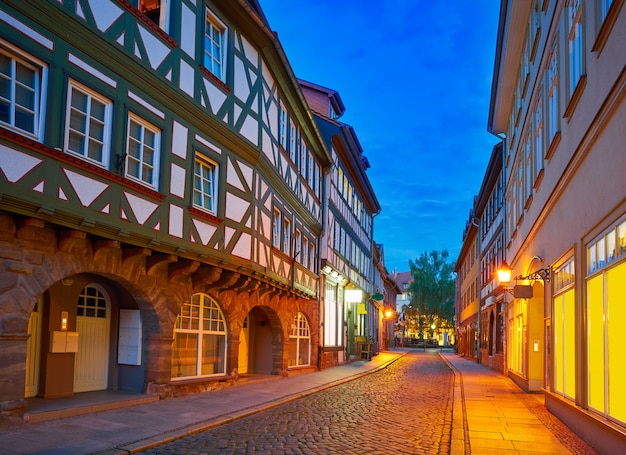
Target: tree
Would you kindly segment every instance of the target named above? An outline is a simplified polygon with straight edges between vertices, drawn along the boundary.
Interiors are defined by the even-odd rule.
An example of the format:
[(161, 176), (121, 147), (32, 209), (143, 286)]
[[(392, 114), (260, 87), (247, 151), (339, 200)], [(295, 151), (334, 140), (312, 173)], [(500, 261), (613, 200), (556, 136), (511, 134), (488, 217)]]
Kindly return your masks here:
[[(429, 255), (425, 252), (413, 262), (409, 260), (410, 270), (414, 281), (410, 284), (411, 302), (411, 307), (421, 315), (421, 320), (429, 325), (436, 322), (438, 326), (449, 326), (453, 325), (454, 311), (455, 281), (454, 276), (454, 263), (448, 261), (449, 255), (447, 249), (440, 252), (432, 250)], [(430, 321), (423, 321), (423, 317), (430, 318)]]

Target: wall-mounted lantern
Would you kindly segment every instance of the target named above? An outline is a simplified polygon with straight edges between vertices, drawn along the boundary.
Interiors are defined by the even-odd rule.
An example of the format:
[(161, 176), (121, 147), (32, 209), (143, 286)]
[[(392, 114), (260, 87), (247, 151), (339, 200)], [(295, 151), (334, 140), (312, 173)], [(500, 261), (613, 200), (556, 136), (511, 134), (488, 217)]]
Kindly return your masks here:
[[(529, 280), (534, 281), (540, 279), (544, 282), (549, 282), (550, 278), (550, 272), (549, 268), (542, 268), (525, 275), (519, 275), (512, 278), (512, 270), (505, 260), (497, 271), (498, 280), (500, 284), (506, 292), (508, 292), (516, 298), (533, 298), (533, 290), (532, 285), (516, 285), (512, 287), (509, 287), (511, 280)], [(534, 260), (542, 261), (541, 257), (537, 256), (534, 256), (529, 264), (529, 268)]]

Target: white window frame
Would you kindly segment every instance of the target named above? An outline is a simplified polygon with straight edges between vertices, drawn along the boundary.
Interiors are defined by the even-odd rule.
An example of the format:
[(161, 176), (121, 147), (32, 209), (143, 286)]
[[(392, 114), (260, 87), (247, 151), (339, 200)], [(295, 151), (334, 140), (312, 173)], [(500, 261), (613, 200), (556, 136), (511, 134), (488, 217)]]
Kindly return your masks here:
[[(192, 295), (189, 301), (184, 304), (177, 316), (174, 328), (174, 337), (178, 334), (189, 334), (197, 336), (196, 355), (196, 372), (192, 375), (172, 374), (172, 380), (182, 380), (194, 377), (202, 377), (222, 375), (226, 374), (227, 355), (228, 349), (226, 340), (228, 335), (226, 320), (221, 308), (216, 301), (206, 294), (200, 293)], [(221, 357), (221, 365), (218, 365), (221, 370), (216, 372), (203, 374), (202, 371), (204, 364), (202, 363), (203, 355), (203, 336), (214, 336), (223, 338), (223, 351), (220, 351)], [(172, 348), (172, 371), (176, 370), (176, 356), (175, 345)], [(184, 310), (185, 308), (189, 308), (185, 314)]]
[(307, 247), (305, 246), (308, 244), (308, 240), (307, 236), (303, 236), (302, 239), (303, 244), (302, 253), (303, 254), (302, 263), (304, 266), (308, 267), (309, 259), (308, 255), (309, 251)]
[(289, 148), (288, 152), (291, 160), (296, 165), (297, 143), (297, 129), (295, 123), (290, 118), (289, 127)]
[[(133, 113), (129, 113), (127, 125), (126, 144), (126, 157), (124, 169), (125, 177), (151, 187), (151, 188), (158, 189), (157, 185), (159, 177), (159, 173), (161, 137), (162, 132), (161, 129), (151, 124)], [(140, 137), (132, 139), (139, 144), (138, 150), (139, 152), (137, 157), (131, 156), (130, 152), (131, 138), (131, 124), (134, 123), (140, 127)], [(145, 151), (147, 147), (145, 140), (146, 132), (151, 132), (154, 136), (154, 145), (152, 149), (154, 152), (154, 158), (152, 163), (145, 162)], [(129, 164), (131, 160), (137, 162), (139, 166), (139, 175), (134, 175), (129, 173)], [(144, 167), (152, 170), (152, 178), (148, 180), (144, 175)]]
[[(192, 194), (192, 198), (193, 206), (215, 215), (217, 214), (217, 204), (219, 167), (217, 163), (201, 154), (196, 152), (194, 167), (194, 174)], [(198, 202), (197, 197), (202, 199)], [(200, 169), (202, 173), (197, 173)], [(203, 171), (208, 171), (208, 174)]]
[[(22, 51), (18, 48), (5, 41), (0, 39), (0, 53), (10, 59), (11, 74), (0, 74), (0, 78), (9, 81), (9, 98), (5, 98), (0, 95), (0, 104), (6, 104), (9, 109), (7, 121), (0, 120), (0, 124), (9, 129), (18, 133), (35, 139), (41, 141), (44, 135), (45, 104), (47, 88), (47, 80), (48, 66), (40, 60)], [(33, 93), (32, 97), (33, 107), (22, 106), (16, 103), (15, 94), (17, 82), (15, 75), (16, 64), (18, 64), (30, 69), (34, 72), (33, 86), (27, 88)], [(16, 118), (15, 114), (16, 108), (32, 112), (32, 131), (27, 130), (16, 125)]]
[[(203, 43), (203, 66), (218, 79), (225, 83), (227, 66), (226, 57), (226, 48), (228, 40), (228, 27), (206, 6)], [(210, 50), (207, 49), (207, 41), (212, 45)], [(215, 48), (218, 52), (213, 52)]]
[[(295, 343), (295, 361), (293, 365), (289, 365), (289, 367), (299, 367), (311, 365), (311, 332), (309, 323), (305, 316), (301, 313), (297, 313), (292, 323), (289, 337), (290, 341)], [(301, 347), (302, 341), (306, 341), (307, 352), (301, 352)]]
[[(79, 156), (101, 167), (107, 168), (110, 160), (111, 135), (112, 117), (112, 101), (87, 87), (75, 81), (70, 79), (68, 83), (68, 91), (66, 111), (65, 143), (65, 152)], [(73, 94), (80, 93), (87, 97), (87, 103), (86, 112), (80, 111), (73, 106)], [(83, 143), (82, 150), (75, 150), (70, 148), (71, 144), (70, 137), (72, 132), (83, 137)], [(102, 156), (100, 160), (89, 155), (89, 145), (94, 142), (99, 143), (102, 149)], [(78, 112), (84, 117), (84, 131), (80, 131), (76, 129), (77, 125), (72, 122), (72, 112)], [(93, 102), (97, 102), (104, 106), (104, 112), (103, 119), (94, 118), (92, 113)], [(93, 136), (93, 126), (94, 122), (101, 123), (103, 132), (101, 139)]]
[(287, 112), (284, 106), (281, 104), (279, 108), (278, 125), (278, 129), (279, 143), (285, 151), (287, 148)]
[(313, 271), (315, 270), (315, 264), (314, 264), (316, 256), (315, 253), (315, 244), (311, 241), (308, 246), (309, 250), (309, 254), (308, 255), (310, 263), (309, 262), (308, 268)]
[(273, 234), (272, 245), (276, 248), (280, 249), (281, 241), (282, 217), (282, 212), (277, 208), (275, 207), (273, 217)]
[(570, 0), (567, 7), (568, 27), (569, 68), (569, 79), (570, 97), (572, 96), (581, 78), (584, 74), (584, 55), (585, 51), (584, 46), (584, 31), (582, 9), (583, 9), (582, 0)]
[(296, 228), (295, 231), (295, 246), (294, 257), (296, 261), (302, 263), (302, 233), (300, 229)]
[(283, 218), (282, 237), (282, 251), (287, 254), (290, 254), (291, 250), (291, 222), (288, 217), (284, 216)]
[(550, 144), (553, 139), (560, 128), (560, 124), (559, 89), (559, 74), (558, 51), (558, 47), (555, 41), (552, 47), (552, 51), (550, 57), (548, 65), (548, 80), (547, 84), (548, 90), (548, 133)]

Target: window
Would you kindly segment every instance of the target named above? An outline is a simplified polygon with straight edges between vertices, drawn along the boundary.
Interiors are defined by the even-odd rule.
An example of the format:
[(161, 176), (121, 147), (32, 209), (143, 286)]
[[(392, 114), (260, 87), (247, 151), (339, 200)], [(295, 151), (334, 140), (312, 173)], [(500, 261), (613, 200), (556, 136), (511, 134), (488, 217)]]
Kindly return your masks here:
[(1, 47), (4, 43), (0, 40), (0, 123), (11, 129), (38, 139), (43, 138), (43, 117), (42, 113), (45, 97), (44, 83), (47, 71), (47, 67), (30, 56), (20, 55), (17, 51), (12, 52), (7, 48)]
[(300, 151), (300, 166), (299, 171), (302, 176), (306, 176), (306, 172), (307, 152), (307, 148), (306, 143), (305, 143), (303, 138), (301, 138)]
[(587, 267), (588, 273), (592, 273), (600, 269), (622, 257), (626, 252), (626, 219), (609, 230), (604, 234), (598, 238), (587, 247)]
[(315, 270), (315, 257), (316, 259), (315, 250), (315, 244), (311, 241), (308, 246), (309, 250), (309, 258), (310, 262), (309, 267), (310, 270)]
[(296, 165), (297, 141), (297, 130), (294, 122), (290, 119), (289, 138), (289, 150), (288, 150), (291, 161)]
[(555, 270), (553, 274), (554, 291), (553, 306), (554, 352), (554, 391), (570, 398), (574, 398), (576, 389), (576, 335), (575, 292), (574, 288), (575, 280), (574, 260), (572, 259)]
[(543, 107), (542, 98), (543, 95), (541, 91), (538, 96), (533, 114), (534, 144), (533, 176), (533, 184), (534, 184), (543, 168), (543, 118), (542, 105)]
[(283, 222), (282, 251), (287, 254), (290, 254), (291, 250), (291, 225), (290, 221), (287, 217), (283, 217)]
[(310, 151), (308, 151), (307, 154), (307, 173), (306, 171), (307, 178), (307, 182), (310, 188), (313, 188), (313, 175), (314, 171), (313, 164), (313, 157)]
[(559, 121), (560, 116), (559, 111), (559, 78), (557, 45), (555, 41), (552, 46), (550, 58), (548, 65), (548, 79), (547, 83), (548, 91), (548, 101), (547, 105), (548, 115), (548, 139), (551, 142), (560, 128)]
[(600, 12), (600, 16), (602, 23), (605, 20), (609, 10), (613, 2), (613, 0), (601, 0), (600, 3), (601, 10)]
[(202, 156), (197, 156), (195, 161), (194, 168), (193, 201), (193, 205), (214, 214), (216, 213), (216, 194), (217, 172), (217, 165)]
[(295, 233), (295, 244), (294, 259), (299, 262), (302, 263), (302, 234), (300, 230), (296, 228)]
[(289, 338), (288, 355), (289, 363), (289, 367), (303, 366), (310, 365), (311, 355), (311, 349), (310, 330), (308, 322), (302, 313), (298, 313), (294, 318), (291, 327)]
[(278, 133), (279, 137), (279, 142), (282, 148), (286, 150), (287, 146), (287, 113), (284, 107), (281, 104), (279, 111), (279, 117), (278, 121), (279, 125), (279, 129)]
[(135, 7), (149, 18), (153, 22), (163, 30), (167, 31), (166, 27), (165, 14), (164, 14), (167, 10), (167, 4), (168, 0), (133, 0), (131, 2)]
[(582, 0), (569, 0), (567, 8), (568, 19), (569, 65), (569, 81), (570, 97), (574, 92), (580, 79), (584, 73), (584, 41), (582, 15)]
[(343, 346), (343, 309), (341, 305), (337, 298), (341, 298), (342, 292), (338, 292), (338, 285), (326, 280), (324, 290), (324, 345), (331, 347)]
[(626, 307), (623, 303), (626, 299), (626, 262), (620, 260), (620, 263), (604, 268), (601, 272), (587, 278), (587, 321), (588, 339), (587, 343), (588, 373), (588, 403), (590, 407), (604, 414), (603, 416), (626, 423), (626, 396), (621, 385), (626, 382), (626, 372), (624, 368), (623, 353), (622, 333), (626, 324)]
[(308, 255), (309, 251), (307, 247), (308, 243), (308, 238), (305, 236), (303, 236), (302, 245), (303, 245), (302, 250), (303, 257), (302, 258), (302, 263), (305, 267), (306, 266), (308, 265), (309, 257)]
[(282, 218), (282, 214), (280, 210), (276, 209), (274, 210), (273, 225), (273, 246), (280, 249), (281, 243), (281, 238)]
[(100, 291), (99, 289), (93, 286), (85, 286), (82, 290), (79, 296), (77, 306), (77, 316), (97, 318), (107, 318), (107, 301), (104, 295)]
[(225, 80), (225, 67), (226, 59), (225, 48), (227, 36), (227, 28), (207, 7), (206, 12), (206, 20), (205, 24), (203, 66), (224, 83)]
[(106, 167), (109, 161), (110, 145), (111, 113), (111, 101), (70, 80), (69, 87), (65, 139), (66, 151), (79, 155), (93, 161), (102, 166)]
[(156, 189), (157, 185), (161, 130), (157, 128), (141, 119), (131, 114), (129, 117), (128, 128), (128, 136), (125, 172), (126, 176), (146, 184)]
[(225, 374), (226, 358), (226, 323), (221, 310), (215, 301), (206, 294), (194, 294), (188, 303), (184, 304), (176, 319), (174, 331), (174, 341), (172, 347), (171, 378), (176, 379), (221, 374)]

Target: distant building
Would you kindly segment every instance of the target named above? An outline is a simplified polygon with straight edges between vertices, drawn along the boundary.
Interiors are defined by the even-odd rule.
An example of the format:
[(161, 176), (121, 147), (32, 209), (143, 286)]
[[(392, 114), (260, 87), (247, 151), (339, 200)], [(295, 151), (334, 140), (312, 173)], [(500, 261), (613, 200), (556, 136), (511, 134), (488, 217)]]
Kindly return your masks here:
[(503, 143), (498, 143), (493, 149), (479, 193), (475, 200), (474, 215), (478, 222), (478, 254), (480, 263), (477, 271), (479, 275), (478, 286), (478, 297), (480, 309), (480, 315), (478, 319), (480, 326), (479, 334), (480, 362), (489, 366), (501, 372), (505, 371), (506, 325), (507, 307), (504, 290), (499, 285), (496, 272), (504, 260), (505, 249), (504, 228), (504, 178), (502, 170), (503, 166)]
[(479, 225), (473, 207), (463, 233), (463, 244), (455, 265), (456, 281), (455, 304), (455, 321), (457, 354), (474, 359), (479, 359), (478, 341), (479, 333), (479, 307), (480, 285), (479, 269), (480, 261), (480, 238), (478, 234)]

